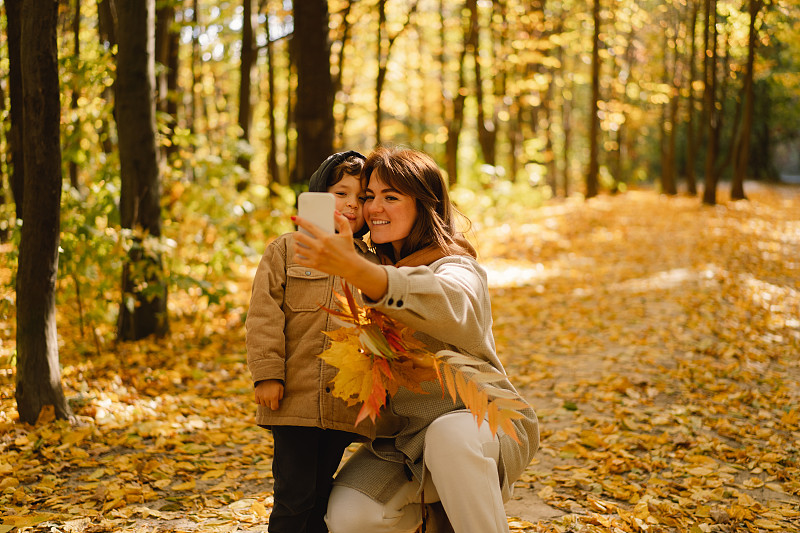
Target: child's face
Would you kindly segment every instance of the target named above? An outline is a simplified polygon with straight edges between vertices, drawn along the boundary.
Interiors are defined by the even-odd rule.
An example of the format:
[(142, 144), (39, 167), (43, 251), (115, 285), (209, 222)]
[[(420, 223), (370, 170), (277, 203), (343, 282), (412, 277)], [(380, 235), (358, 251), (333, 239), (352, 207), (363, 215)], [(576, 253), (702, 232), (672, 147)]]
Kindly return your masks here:
[(328, 188), (328, 192), (332, 193), (335, 197), (336, 209), (346, 217), (349, 221), (352, 232), (355, 233), (363, 227), (365, 222), (363, 211), (364, 194), (359, 177), (351, 175), (345, 174), (339, 182)]

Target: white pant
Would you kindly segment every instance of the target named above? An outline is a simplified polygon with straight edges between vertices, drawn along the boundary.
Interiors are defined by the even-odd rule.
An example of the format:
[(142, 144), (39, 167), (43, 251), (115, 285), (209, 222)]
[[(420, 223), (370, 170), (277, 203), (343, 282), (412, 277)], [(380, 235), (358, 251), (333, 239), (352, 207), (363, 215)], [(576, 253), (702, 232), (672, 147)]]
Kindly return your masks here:
[[(499, 441), (492, 435), (486, 421), (479, 427), (469, 412), (456, 412), (439, 417), (428, 428), (425, 439), (424, 463), (430, 473), (425, 482), (424, 498), (426, 503), (441, 501), (455, 533), (504, 533), (509, 531), (502, 499), (497, 463), (499, 459)], [(330, 533), (413, 533), (422, 522), (418, 482), (412, 480), (384, 505), (349, 487), (335, 486), (329, 498), (326, 520)]]

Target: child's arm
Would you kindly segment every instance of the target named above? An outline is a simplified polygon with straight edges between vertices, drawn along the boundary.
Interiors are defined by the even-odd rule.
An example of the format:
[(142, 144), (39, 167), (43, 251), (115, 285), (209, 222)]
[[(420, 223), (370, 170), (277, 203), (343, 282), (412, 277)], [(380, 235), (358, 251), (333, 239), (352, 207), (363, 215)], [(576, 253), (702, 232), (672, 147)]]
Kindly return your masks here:
[(286, 254), (285, 247), (289, 245), (288, 239), (280, 237), (268, 246), (259, 263), (253, 283), (250, 305), (245, 323), (246, 335), (247, 362), (254, 384), (267, 380), (285, 380), (285, 350), (286, 344), (284, 334), (285, 317), (281, 305), (283, 301), (286, 281)]
[(278, 409), (284, 393), (284, 384), (279, 380), (273, 379), (269, 379), (258, 382), (255, 388), (254, 394), (256, 403), (268, 407), (274, 411)]

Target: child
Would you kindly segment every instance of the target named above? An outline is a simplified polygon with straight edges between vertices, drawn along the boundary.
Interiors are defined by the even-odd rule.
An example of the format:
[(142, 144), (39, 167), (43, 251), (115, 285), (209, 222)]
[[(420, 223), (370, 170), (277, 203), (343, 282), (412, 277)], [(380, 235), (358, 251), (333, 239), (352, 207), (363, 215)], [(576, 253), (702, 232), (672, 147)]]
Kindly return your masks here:
[[(354, 425), (359, 407), (348, 407), (345, 402), (332, 396), (329, 384), (337, 370), (316, 357), (329, 346), (329, 339), (321, 331), (335, 329), (331, 316), (319, 306), (335, 307), (333, 292), (341, 288), (341, 279), (298, 264), (293, 254), (294, 232), (280, 236), (268, 245), (255, 275), (246, 323), (247, 361), (255, 385), (256, 423), (272, 430), (274, 445), (273, 468), (274, 488), (274, 505), (269, 521), (269, 533), (328, 533), (324, 518), (333, 477), (347, 446), (356, 440), (368, 440), (374, 437), (374, 427), (367, 424)], [(363, 191), (359, 175), (365, 159), (359, 152), (349, 151), (330, 155), (310, 178), (309, 191), (333, 193), (336, 199), (336, 209), (348, 219), (354, 235), (354, 246), (360, 255), (371, 255), (361, 237), (367, 230), (363, 214)]]

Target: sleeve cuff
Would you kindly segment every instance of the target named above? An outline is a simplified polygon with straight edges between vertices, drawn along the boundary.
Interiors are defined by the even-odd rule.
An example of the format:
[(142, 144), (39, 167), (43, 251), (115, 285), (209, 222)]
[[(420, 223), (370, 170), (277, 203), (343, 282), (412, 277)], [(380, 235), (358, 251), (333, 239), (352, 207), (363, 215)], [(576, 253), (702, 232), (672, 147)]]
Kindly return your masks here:
[(403, 275), (400, 271), (402, 267), (399, 268), (394, 266), (382, 265), (387, 274), (387, 291), (381, 299), (374, 301), (366, 297), (364, 301), (374, 308), (392, 309), (397, 310), (404, 308), (408, 293), (408, 277)]
[(250, 366), (251, 373), (254, 384), (260, 381), (271, 379), (285, 381), (285, 365), (283, 360), (263, 360)]

